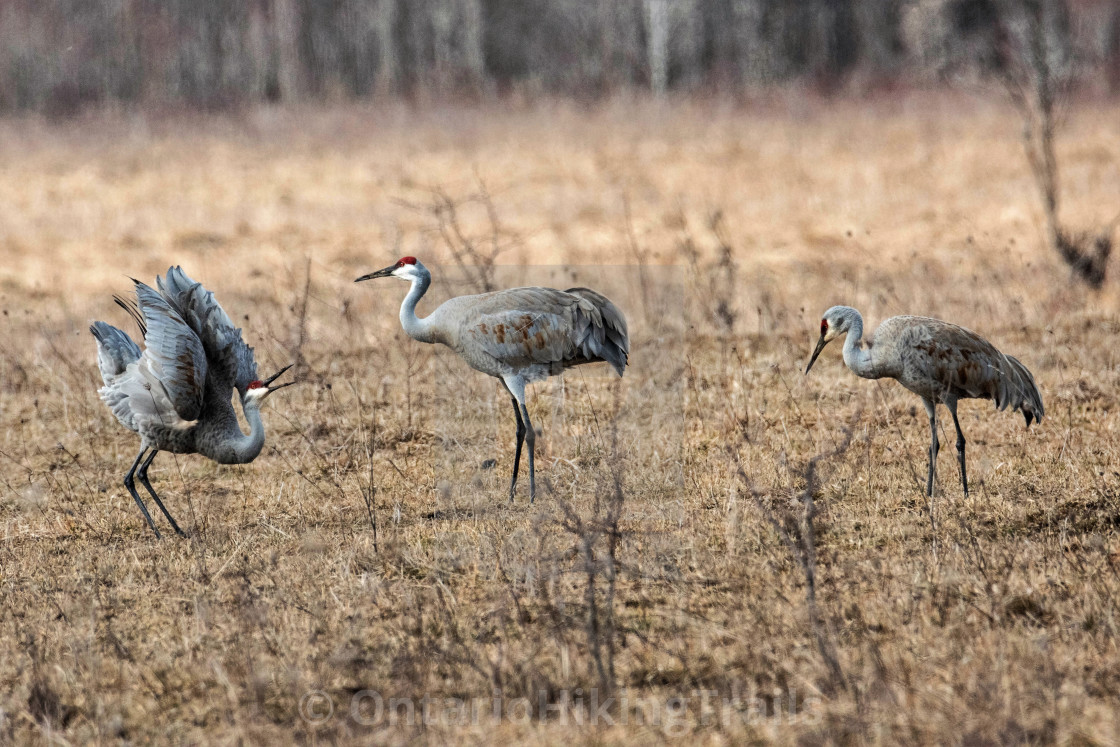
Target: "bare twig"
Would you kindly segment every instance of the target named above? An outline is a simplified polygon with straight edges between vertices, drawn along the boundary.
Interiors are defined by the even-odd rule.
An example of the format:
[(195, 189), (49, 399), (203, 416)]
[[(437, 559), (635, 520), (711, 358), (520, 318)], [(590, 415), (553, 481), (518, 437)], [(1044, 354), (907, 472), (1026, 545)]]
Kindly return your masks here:
[(371, 427), (366, 443), (366, 454), (368, 465), (368, 480), (366, 489), (362, 492), (373, 535), (374, 552), (379, 554), (378, 539), (378, 527), (375, 509), (377, 488), (374, 483), (374, 475), (373, 456), (375, 437), (374, 431)]
[(296, 341), (292, 351), (295, 361), (297, 376), (305, 374), (308, 369), (308, 364), (303, 351), (307, 328), (306, 323), (308, 302), (310, 287), (311, 260), (308, 255), (306, 262), (305, 277), (302, 292), (296, 304), (296, 316), (297, 320)]
[[(496, 263), (500, 255), (520, 243), (520, 237), (507, 231), (502, 225), (489, 190), (481, 178), (476, 176), (478, 192), (456, 200), (440, 186), (427, 190), (428, 200), (420, 203), (397, 199), (397, 203), (414, 211), (431, 215), (435, 222), (434, 232), (439, 236), (452, 261), (463, 273), (470, 285), (480, 292), (488, 292), (496, 289)], [(488, 228), (484, 238), (475, 237), (464, 228), (460, 212), (470, 205), (481, 206), (485, 212)]]
[(829, 671), (834, 685), (845, 691), (856, 693), (840, 663), (833, 633), (822, 618), (817, 596), (817, 551), (816, 528), (817, 509), (815, 497), (821, 488), (819, 469), (820, 465), (846, 452), (852, 442), (855, 425), (861, 414), (857, 412), (851, 423), (845, 427), (843, 439), (830, 451), (813, 456), (799, 472), (804, 476), (805, 485), (798, 498), (801, 509), (799, 513), (788, 510), (778, 511), (771, 501), (765, 500), (762, 492), (755, 489), (741, 462), (737, 462), (737, 472), (756, 504), (782, 540), (805, 580), (806, 605), (811, 629), (817, 648)]

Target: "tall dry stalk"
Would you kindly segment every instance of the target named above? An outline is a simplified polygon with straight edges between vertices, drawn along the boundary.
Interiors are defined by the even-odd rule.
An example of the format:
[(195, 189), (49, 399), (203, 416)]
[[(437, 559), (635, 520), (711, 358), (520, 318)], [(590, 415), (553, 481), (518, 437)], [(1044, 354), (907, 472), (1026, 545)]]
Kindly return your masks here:
[[(805, 600), (810, 629), (817, 649), (829, 672), (832, 685), (840, 690), (857, 694), (843, 668), (837, 650), (835, 633), (822, 615), (818, 599), (817, 530), (816, 523), (818, 515), (816, 496), (822, 489), (820, 465), (844, 454), (851, 444), (855, 425), (859, 418), (859, 412), (844, 430), (844, 437), (832, 450), (815, 455), (807, 461), (802, 469), (795, 471), (804, 481), (804, 487), (790, 506), (780, 506), (754, 487), (741, 462), (737, 460), (737, 473), (765, 518), (779, 536), (804, 579)], [(794, 504), (801, 510), (793, 509)]]

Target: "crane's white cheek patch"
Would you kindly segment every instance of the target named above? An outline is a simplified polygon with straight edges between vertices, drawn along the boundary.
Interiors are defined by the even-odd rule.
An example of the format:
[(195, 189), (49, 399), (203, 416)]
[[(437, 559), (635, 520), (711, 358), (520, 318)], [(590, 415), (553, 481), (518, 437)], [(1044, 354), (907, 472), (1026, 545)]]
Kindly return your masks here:
[(259, 407), (263, 402), (269, 390), (264, 387), (249, 390), (245, 396), (242, 404), (243, 410), (245, 406), (253, 405)]

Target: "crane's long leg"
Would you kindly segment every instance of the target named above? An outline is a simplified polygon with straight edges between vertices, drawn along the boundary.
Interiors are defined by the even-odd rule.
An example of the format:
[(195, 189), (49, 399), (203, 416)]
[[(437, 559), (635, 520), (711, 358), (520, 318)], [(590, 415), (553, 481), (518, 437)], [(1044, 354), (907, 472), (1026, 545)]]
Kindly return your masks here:
[(513, 475), (511, 482), (511, 501), (513, 497), (521, 451), (522, 441), (527, 441), (530, 477), (530, 503), (535, 500), (535, 431), (532, 425), (525, 402), (525, 389), (526, 381), (519, 376), (514, 375), (507, 378), (502, 378), (503, 383), (510, 394), (518, 414), (518, 436)]
[(518, 476), (522, 447), (526, 432), (525, 424), (522, 419), (520, 408), (516, 398), (511, 395), (511, 400), (515, 414), (517, 427), (516, 434), (516, 441), (515, 454), (512, 473), (512, 477), (510, 485), (510, 501), (514, 501), (515, 488)]
[(530, 477), (530, 503), (534, 502), (535, 498), (535, 466), (534, 462), (535, 444), (535, 430), (531, 422), (526, 405), (522, 402), (520, 406), (524, 423), (525, 431), (525, 439), (528, 444), (528, 453)]
[(150, 527), (155, 534), (157, 539), (161, 538), (160, 533), (156, 527), (150, 515), (146, 506), (135, 489), (134, 478), (137, 468), (144, 456), (147, 448), (143, 446), (139, 454), (124, 478), (124, 484), (136, 502), (142, 512)]
[(158, 452), (158, 450), (153, 449), (147, 458), (141, 465), (137, 472), (137, 476), (178, 535), (182, 537), (187, 537), (186, 533), (181, 530), (154, 490), (149, 481), (147, 475), (148, 469)]
[(957, 448), (962, 483), (964, 496), (968, 497), (968, 487), (966, 469), (965, 446), (966, 442), (958, 419), (957, 410), (957, 402), (955, 399), (949, 401), (947, 405), (952, 415), (957, 434), (956, 448)]
[(931, 434), (931, 443), (929, 451), (929, 464), (927, 480), (927, 496), (932, 497), (936, 465), (936, 461), (939, 450), (939, 445), (936, 422), (936, 403), (923, 399), (929, 418)]

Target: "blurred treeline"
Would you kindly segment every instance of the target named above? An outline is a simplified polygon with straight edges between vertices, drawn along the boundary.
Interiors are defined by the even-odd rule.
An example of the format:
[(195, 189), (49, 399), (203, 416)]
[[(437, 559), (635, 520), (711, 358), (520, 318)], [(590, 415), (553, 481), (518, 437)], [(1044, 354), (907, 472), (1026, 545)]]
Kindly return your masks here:
[(0, 110), (71, 114), (87, 106), (113, 103), (220, 108), (261, 101), (362, 98), (383, 95), (436, 96), (484, 96), (510, 93), (596, 96), (624, 89), (737, 91), (792, 81), (830, 89), (985, 74), (999, 64), (1006, 6), (1015, 2), (1045, 2), (1053, 38), (1083, 63), (1084, 77), (1111, 90), (1120, 90), (1120, 0), (0, 0)]

